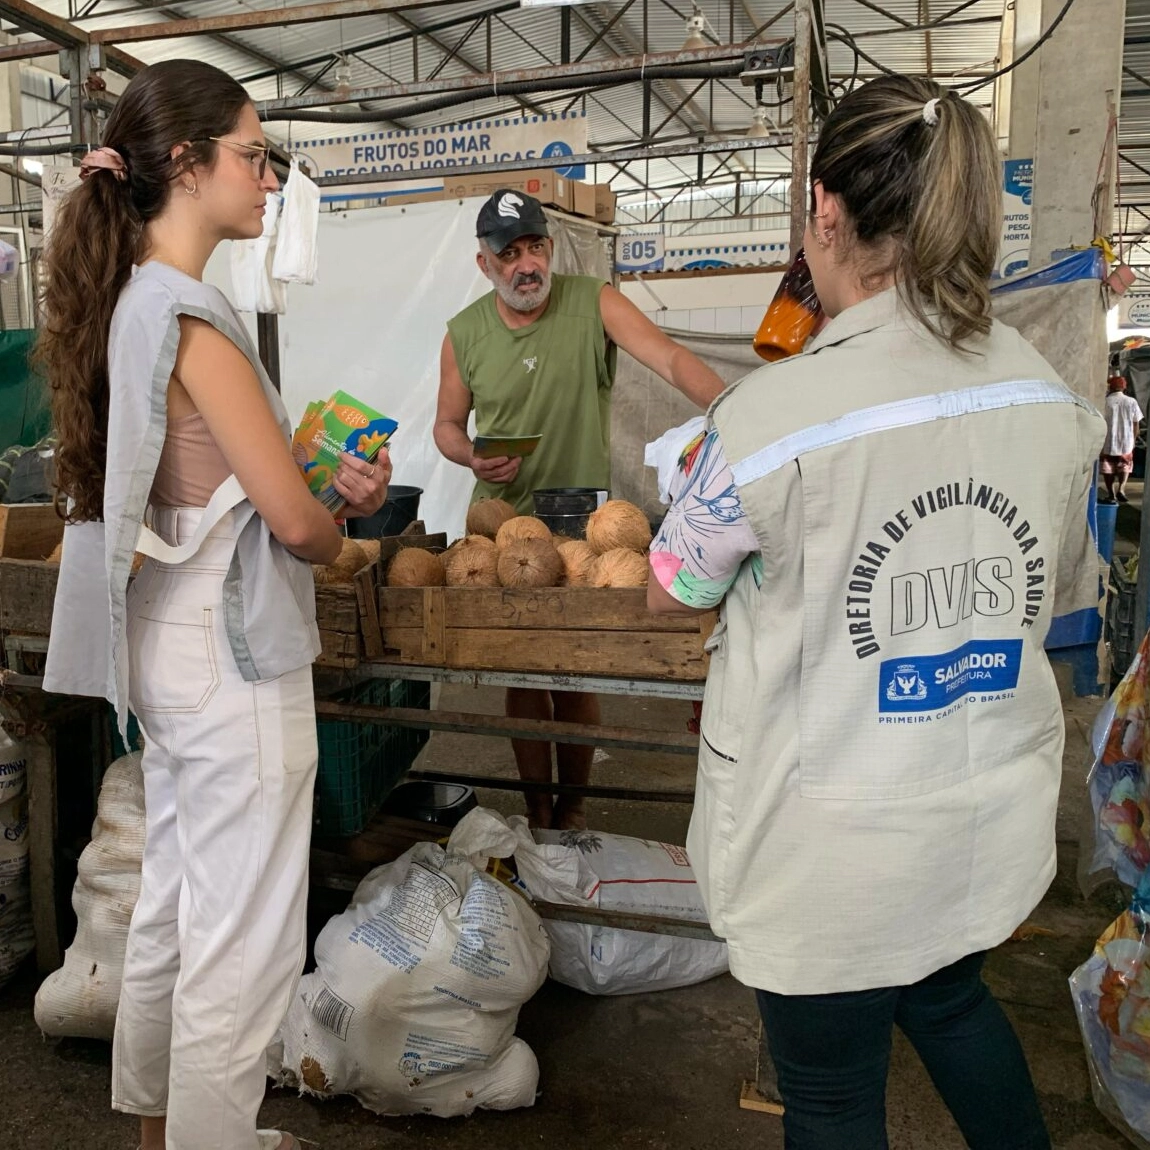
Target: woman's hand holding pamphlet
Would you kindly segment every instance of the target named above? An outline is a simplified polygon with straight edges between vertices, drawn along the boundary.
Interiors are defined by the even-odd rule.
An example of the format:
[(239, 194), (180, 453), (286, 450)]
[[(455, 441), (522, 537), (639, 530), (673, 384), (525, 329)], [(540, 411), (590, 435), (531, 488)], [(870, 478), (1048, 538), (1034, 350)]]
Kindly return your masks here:
[(328, 401), (309, 403), (292, 441), (292, 456), (299, 466), (311, 493), (338, 519), (348, 505), (333, 485), (342, 452), (348, 452), (372, 464), (382, 448), (387, 445), (398, 424), (343, 391), (336, 391)]

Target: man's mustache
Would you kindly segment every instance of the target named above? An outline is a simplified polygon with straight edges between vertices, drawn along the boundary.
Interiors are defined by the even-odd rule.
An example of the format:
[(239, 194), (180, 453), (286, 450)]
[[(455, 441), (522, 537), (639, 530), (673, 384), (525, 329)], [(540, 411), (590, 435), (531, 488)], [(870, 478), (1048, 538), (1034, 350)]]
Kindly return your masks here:
[(521, 286), (531, 285), (542, 286), (542, 277), (537, 273), (516, 273), (512, 284), (513, 288), (517, 288)]

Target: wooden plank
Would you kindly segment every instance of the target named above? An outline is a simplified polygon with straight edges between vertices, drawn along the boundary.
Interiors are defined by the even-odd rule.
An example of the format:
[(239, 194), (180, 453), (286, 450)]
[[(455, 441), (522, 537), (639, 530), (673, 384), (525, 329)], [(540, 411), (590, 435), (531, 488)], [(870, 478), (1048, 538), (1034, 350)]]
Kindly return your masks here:
[(320, 628), (321, 652), (314, 664), (321, 667), (342, 668), (355, 668), (359, 663), (359, 635), (354, 633), (350, 634), (330, 631)]
[(774, 1116), (782, 1116), (784, 1108), (781, 1102), (773, 1101), (761, 1093), (754, 1082), (744, 1080), (740, 1094), (739, 1105), (741, 1109), (770, 1114)]
[(356, 589), (353, 583), (344, 584), (320, 584), (315, 587), (317, 623), (321, 630), (351, 634), (358, 634), (360, 627), (360, 612)]
[(49, 635), (56, 587), (59, 574), (59, 565), (18, 559), (0, 559), (0, 630), (19, 633), (45, 636)]
[[(654, 615), (647, 610), (645, 588), (551, 588), (531, 591), (502, 588), (449, 587), (444, 589), (447, 616), (451, 628), (519, 628), (549, 630), (610, 630), (697, 633), (701, 626), (698, 617)], [(422, 588), (380, 588), (380, 624), (385, 629), (422, 626)]]
[(444, 596), (445, 588), (422, 588), (421, 592), (423, 602), (422, 619), (423, 617), (421, 656), (422, 660), (429, 665), (444, 665), (447, 651)]
[(359, 630), (363, 645), (363, 652), (366, 658), (373, 658), (382, 654), (383, 647), (378, 615), (376, 591), (378, 564), (370, 564), (355, 574), (354, 582), (359, 612)]
[(13, 504), (0, 506), (0, 557), (30, 560), (44, 560), (63, 539), (64, 522), (51, 504)]
[(397, 726), (458, 732), (498, 737), (522, 737), (583, 745), (664, 751), (671, 753), (696, 754), (698, 746), (697, 736), (685, 730), (670, 732), (652, 729), (585, 724), (550, 720), (540, 720), (461, 712), (353, 704), (324, 700), (315, 703), (316, 714), (327, 717), (381, 723)]
[(62, 959), (56, 911), (55, 853), (57, 826), (56, 770), (54, 736), (49, 728), (27, 732), (23, 740), (26, 758), (29, 828), (28, 832), (32, 919), (35, 938), (37, 967), (41, 974), (48, 974), (60, 967)]

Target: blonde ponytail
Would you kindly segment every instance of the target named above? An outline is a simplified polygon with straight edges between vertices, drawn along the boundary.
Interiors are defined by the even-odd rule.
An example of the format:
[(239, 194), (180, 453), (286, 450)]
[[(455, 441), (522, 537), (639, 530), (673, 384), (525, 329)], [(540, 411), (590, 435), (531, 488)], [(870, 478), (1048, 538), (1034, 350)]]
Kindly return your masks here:
[(840, 102), (823, 127), (811, 166), (811, 178), (842, 199), (855, 242), (874, 253), (884, 253), (885, 266), (868, 268), (871, 276), (893, 274), (906, 308), (935, 336), (959, 351), (972, 336), (988, 334), (991, 322), (988, 280), (995, 266), (1001, 221), (1001, 189), (998, 157), (989, 126), (975, 107), (931, 81), (903, 76), (883, 76), (857, 89)]

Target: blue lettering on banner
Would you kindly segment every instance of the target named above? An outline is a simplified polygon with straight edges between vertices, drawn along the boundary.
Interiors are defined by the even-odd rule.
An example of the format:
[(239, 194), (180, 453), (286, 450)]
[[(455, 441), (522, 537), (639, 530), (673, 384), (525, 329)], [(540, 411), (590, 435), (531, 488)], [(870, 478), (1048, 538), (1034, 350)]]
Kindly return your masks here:
[(879, 713), (940, 711), (972, 692), (991, 694), (1012, 691), (1017, 687), (1021, 662), (1023, 640), (973, 640), (950, 652), (939, 655), (887, 659), (881, 663), (879, 674)]

